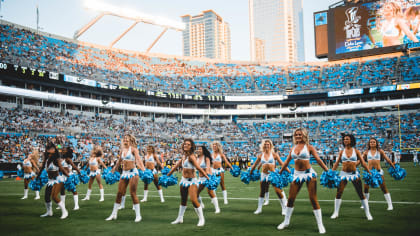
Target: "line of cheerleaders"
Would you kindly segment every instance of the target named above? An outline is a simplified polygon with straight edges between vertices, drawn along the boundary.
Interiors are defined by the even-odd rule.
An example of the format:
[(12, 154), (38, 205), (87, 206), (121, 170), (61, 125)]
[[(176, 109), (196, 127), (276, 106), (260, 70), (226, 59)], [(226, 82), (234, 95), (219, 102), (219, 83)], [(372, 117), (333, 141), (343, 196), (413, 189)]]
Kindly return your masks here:
[[(365, 183), (364, 188), (357, 167), (360, 163), (370, 177), (374, 171), (378, 180), (372, 180), (383, 192), (388, 206), (387, 210), (393, 210), (391, 197), (384, 180), (383, 171), (380, 166), (381, 157), (391, 165), (393, 169), (398, 169), (380, 148), (377, 139), (371, 138), (368, 143), (367, 149), (363, 154), (354, 148), (356, 141), (353, 135), (347, 134), (342, 137), (343, 147), (331, 171), (319, 157), (314, 147), (308, 143), (308, 131), (303, 128), (298, 128), (293, 133), (293, 147), (284, 163), (273, 149), (273, 144), (271, 140), (263, 140), (260, 146), (261, 152), (252, 166), (241, 178), (247, 174), (251, 175), (261, 168), (260, 181), (260, 191), (257, 210), (253, 214), (261, 214), (263, 205), (268, 205), (268, 189), (271, 184), (280, 200), (284, 220), (276, 229), (281, 230), (289, 226), (294, 207), (295, 200), (302, 186), (306, 183), (311, 203), (318, 227), (319, 233), (324, 234), (326, 230), (323, 224), (321, 210), (317, 197), (316, 188), (317, 174), (311, 166), (310, 156), (314, 157), (317, 162), (325, 172), (321, 177), (321, 184), (328, 187), (337, 189), (333, 213), (330, 219), (336, 219), (339, 215), (343, 192), (348, 182), (352, 182), (361, 201), (367, 220), (373, 220), (368, 204), (369, 194), (369, 185)], [(221, 144), (215, 141), (212, 145), (213, 155), (209, 152), (205, 146), (196, 147), (192, 139), (185, 139), (182, 145), (183, 156), (170, 171), (165, 172), (165, 176), (171, 176), (174, 171), (182, 166), (182, 178), (180, 182), (180, 189), (181, 201), (177, 218), (171, 224), (181, 224), (187, 207), (188, 196), (199, 219), (197, 226), (205, 226), (203, 211), (204, 206), (199, 193), (207, 187), (216, 214), (221, 212), (214, 190), (220, 183), (223, 191), (224, 204), (228, 204), (227, 192), (224, 182), (224, 170), (222, 166), (223, 160), (231, 170), (237, 166), (232, 167), (223, 152)], [(74, 211), (79, 209), (77, 192), (74, 185), (70, 187), (65, 186), (66, 179), (78, 177), (72, 174), (73, 170), (81, 175), (83, 171), (78, 169), (72, 161), (72, 151), (69, 147), (63, 150), (61, 158), (55, 144), (49, 143), (46, 148), (45, 156), (40, 170), (37, 166), (39, 154), (34, 151), (23, 163), (24, 175), (24, 200), (28, 195), (28, 186), (30, 180), (38, 179), (45, 168), (48, 176), (45, 192), (45, 199), (46, 213), (40, 217), (53, 216), (51, 196), (62, 212), (61, 220), (68, 217), (68, 212), (65, 207), (65, 188), (73, 193), (74, 201)], [(136, 191), (141, 172), (149, 169), (153, 174), (149, 182), (145, 182), (143, 202), (147, 201), (148, 191), (148, 183), (154, 182), (159, 194), (161, 202), (165, 202), (159, 182), (156, 168), (162, 165), (152, 146), (148, 146), (144, 164), (139, 154), (135, 137), (127, 133), (123, 138), (119, 159), (112, 169), (112, 174), (117, 173), (118, 168), (122, 168), (122, 173), (119, 177), (118, 191), (111, 215), (106, 220), (116, 220), (118, 210), (125, 208), (125, 194), (128, 186), (129, 188), (135, 214), (135, 222), (141, 222), (140, 206)], [(89, 200), (92, 189), (92, 184), (96, 180), (100, 189), (100, 201), (104, 201), (104, 193), (99, 166), (106, 167), (101, 160), (103, 154), (100, 147), (94, 147), (88, 164), (90, 172), (87, 178), (81, 182), (89, 183), (86, 197), (82, 200)], [(281, 186), (274, 182), (271, 173), (286, 174), (290, 180), (290, 187), (288, 200)], [(214, 176), (218, 176), (217, 186), (210, 188), (206, 183)], [(291, 171), (287, 166), (293, 158), (295, 165)], [(335, 171), (338, 167), (342, 162), (342, 169), (339, 174)], [(281, 165), (280, 171), (276, 170), (276, 162)], [(39, 185), (36, 192), (36, 199), (39, 199)], [(198, 170), (199, 178), (195, 177)], [(402, 179), (406, 174), (402, 177), (394, 179)]]

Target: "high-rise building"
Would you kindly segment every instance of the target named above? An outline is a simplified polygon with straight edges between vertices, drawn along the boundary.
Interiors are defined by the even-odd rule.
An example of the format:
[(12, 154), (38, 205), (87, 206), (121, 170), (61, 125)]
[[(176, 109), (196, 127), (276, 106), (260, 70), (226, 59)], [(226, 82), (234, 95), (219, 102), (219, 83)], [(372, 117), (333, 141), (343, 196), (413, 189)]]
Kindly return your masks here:
[(289, 62), (305, 61), (304, 48), (303, 17), (302, 0), (249, 0), (250, 30), (250, 37), (251, 61), (261, 61), (272, 62), (276, 61)]
[(212, 10), (207, 10), (196, 16), (187, 15), (181, 16), (182, 20), (185, 24), (185, 29), (183, 32), (183, 56), (201, 57), (229, 60), (231, 59), (231, 45), (230, 28), (228, 23), (224, 21), (222, 17), (221, 17)]

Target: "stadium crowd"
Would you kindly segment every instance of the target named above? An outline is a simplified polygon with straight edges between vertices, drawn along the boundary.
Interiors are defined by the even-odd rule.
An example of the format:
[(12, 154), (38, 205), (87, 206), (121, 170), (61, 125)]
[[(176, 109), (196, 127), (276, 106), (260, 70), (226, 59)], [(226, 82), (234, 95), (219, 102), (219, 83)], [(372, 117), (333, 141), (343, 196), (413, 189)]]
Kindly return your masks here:
[(0, 53), (3, 62), (61, 73), (140, 89), (197, 94), (263, 93), (267, 94), (284, 92), (288, 89), (292, 89), (296, 92), (311, 91), (325, 89), (357, 88), (375, 85), (388, 85), (395, 81), (416, 81), (420, 79), (420, 71), (417, 66), (420, 57), (398, 57), (375, 59), (364, 61), (339, 64), (307, 65), (259, 65), (246, 63), (242, 64), (228, 64), (194, 60), (165, 56), (160, 57), (145, 55), (137, 52), (112, 49), (48, 35), (39, 34), (29, 29), (22, 29), (18, 25), (0, 24), (2, 33)]

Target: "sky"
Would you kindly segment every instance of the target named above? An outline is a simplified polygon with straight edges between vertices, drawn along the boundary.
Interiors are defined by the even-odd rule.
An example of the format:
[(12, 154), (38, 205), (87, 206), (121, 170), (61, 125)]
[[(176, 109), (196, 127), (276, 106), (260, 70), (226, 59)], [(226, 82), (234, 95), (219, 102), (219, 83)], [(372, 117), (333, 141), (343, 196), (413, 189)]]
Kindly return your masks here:
[[(232, 60), (249, 61), (250, 57), (249, 13), (248, 0), (99, 0), (102, 2), (149, 14), (168, 18), (172, 20), (181, 22), (180, 16), (188, 14), (192, 16), (200, 14), (204, 10), (212, 9), (230, 24), (231, 34)], [(97, 16), (98, 12), (84, 7), (87, 0), (1, 0), (0, 16), (4, 20), (32, 28), (37, 29), (37, 16), (36, 11), (37, 5), (39, 10), (39, 26), (41, 31), (65, 37), (72, 38), (75, 32)], [(78, 40), (101, 45), (108, 45), (131, 25), (132, 21), (111, 16), (105, 16), (83, 34)], [(163, 31), (162, 27), (146, 24), (138, 24), (113, 47), (117, 48), (145, 52), (155, 39)], [(328, 6), (340, 0), (303, 0), (304, 29), (305, 41), (305, 62), (316, 61), (314, 49), (313, 12), (329, 9)], [(182, 56), (182, 35), (180, 31), (168, 30), (151, 50), (150, 52)]]

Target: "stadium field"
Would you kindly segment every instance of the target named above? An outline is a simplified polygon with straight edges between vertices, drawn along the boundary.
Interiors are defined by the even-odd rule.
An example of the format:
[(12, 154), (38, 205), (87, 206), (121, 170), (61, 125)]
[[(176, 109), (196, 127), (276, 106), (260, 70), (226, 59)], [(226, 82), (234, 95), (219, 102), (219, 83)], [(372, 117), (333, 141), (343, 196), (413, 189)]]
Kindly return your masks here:
[[(178, 186), (174, 186), (164, 189), (165, 203), (160, 203), (157, 192), (153, 185), (149, 188), (150, 192), (148, 202), (141, 204), (142, 221), (138, 223), (133, 222), (135, 217), (130, 197), (126, 202), (126, 208), (118, 212), (118, 217), (116, 221), (106, 222), (105, 220), (111, 213), (118, 185), (105, 185), (105, 202), (99, 202), (99, 189), (96, 182), (93, 186), (93, 193), (90, 201), (79, 201), (80, 210), (73, 211), (73, 196), (67, 192), (66, 207), (69, 211), (69, 218), (60, 221), (61, 211), (55, 209), (57, 204), (53, 204), (54, 217), (40, 218), (39, 215), (45, 212), (43, 197), (45, 193), (41, 192), (41, 200), (33, 200), (34, 192), (30, 191), (28, 200), (21, 200), (23, 193), (23, 182), (12, 179), (6, 179), (0, 180), (0, 219), (1, 235), (131, 235), (135, 234), (146, 235), (268, 235), (318, 235), (318, 230), (309, 200), (306, 186), (303, 187), (297, 199), (289, 228), (279, 232), (276, 228), (283, 220), (280, 204), (272, 188), (270, 188), (270, 204), (263, 207), (263, 212), (259, 215), (253, 214), (257, 207), (257, 199), (259, 191), (259, 185), (256, 181), (248, 185), (242, 183), (239, 178), (235, 178), (226, 172), (226, 183), (228, 191), (229, 204), (224, 206), (221, 191), (217, 192), (222, 213), (216, 215), (206, 192), (202, 192), (205, 206), (204, 212), (206, 223), (204, 227), (197, 227), (198, 218), (190, 201), (184, 217), (184, 223), (179, 225), (171, 225), (170, 222), (176, 219), (180, 200)], [(416, 235), (420, 229), (419, 219), (420, 205), (420, 167), (414, 167), (411, 163), (402, 163), (402, 167), (407, 170), (408, 176), (402, 181), (394, 181), (385, 169), (386, 183), (390, 191), (394, 206), (394, 211), (386, 211), (387, 206), (383, 195), (380, 189), (371, 189), (370, 204), (373, 221), (367, 221), (353, 186), (348, 185), (344, 193), (339, 218), (334, 220), (330, 219), (334, 206), (335, 191), (320, 186), (318, 180), (318, 195), (323, 215), (323, 220), (328, 235)], [(78, 185), (79, 199), (84, 198), (88, 185)], [(143, 183), (140, 181), (138, 193), (140, 200), (143, 193)], [(322, 172), (318, 165), (313, 165), (319, 176)]]

